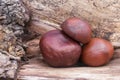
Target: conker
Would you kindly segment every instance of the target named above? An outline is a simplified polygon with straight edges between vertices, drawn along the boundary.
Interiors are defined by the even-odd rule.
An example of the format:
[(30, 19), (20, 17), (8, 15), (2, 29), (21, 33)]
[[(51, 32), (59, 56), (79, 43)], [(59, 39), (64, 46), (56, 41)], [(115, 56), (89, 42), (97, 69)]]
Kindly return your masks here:
[(109, 41), (102, 39), (98, 38), (95, 38), (91, 39), (91, 40), (88, 44), (84, 45), (82, 55), (81, 57), (84, 64), (85, 63), (86, 65), (93, 66), (100, 66), (105, 64), (109, 62), (110, 58), (111, 59), (113, 55), (114, 49), (112, 45)]
[(89, 24), (81, 19), (77, 18), (73, 17), (75, 18), (70, 18), (63, 22), (61, 26), (62, 30), (68, 35), (72, 38), (84, 44), (88, 43), (90, 41), (92, 32)]
[(70, 38), (63, 32), (59, 30), (53, 30), (51, 31), (50, 31), (45, 34), (41, 37), (40, 44), (41, 51), (44, 59), (48, 64), (54, 67), (66, 67), (71, 66), (77, 63), (79, 59), (81, 52), (81, 46), (75, 41)]

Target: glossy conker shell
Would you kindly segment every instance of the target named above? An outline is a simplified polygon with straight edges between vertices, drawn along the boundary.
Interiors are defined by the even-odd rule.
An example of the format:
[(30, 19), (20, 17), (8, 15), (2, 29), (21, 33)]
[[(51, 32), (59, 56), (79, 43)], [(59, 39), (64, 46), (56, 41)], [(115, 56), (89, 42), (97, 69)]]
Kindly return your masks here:
[(89, 66), (100, 66), (105, 64), (109, 62), (113, 55), (114, 51), (114, 49), (112, 45), (109, 41), (102, 39), (98, 38), (95, 38), (91, 39), (91, 40), (88, 44), (84, 45), (81, 58), (83, 62), (84, 63)]
[(45, 34), (41, 37), (40, 43), (40, 47), (43, 57), (45, 61), (46, 62), (50, 65), (54, 67), (66, 67), (71, 66), (77, 63), (79, 59), (81, 52), (81, 46), (75, 41), (70, 38), (63, 32), (59, 30), (53, 30), (51, 31), (50, 31)]
[(64, 21), (61, 26), (62, 30), (69, 36), (77, 41), (78, 41), (84, 44), (88, 43), (90, 41), (92, 32), (91, 29), (90, 25), (86, 22), (84, 20), (77, 18), (73, 17), (75, 18), (70, 18)]

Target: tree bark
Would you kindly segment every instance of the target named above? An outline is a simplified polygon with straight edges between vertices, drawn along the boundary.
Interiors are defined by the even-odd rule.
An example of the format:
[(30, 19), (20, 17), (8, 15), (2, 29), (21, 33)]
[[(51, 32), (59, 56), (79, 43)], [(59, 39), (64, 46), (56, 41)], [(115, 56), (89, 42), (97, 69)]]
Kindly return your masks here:
[(20, 59), (24, 54), (25, 56), (25, 52), (23, 48), (22, 40), (21, 36), (24, 32), (25, 27), (23, 27), (27, 24), (25, 23), (28, 23), (30, 18), (29, 15), (28, 9), (26, 9), (26, 8), (21, 1), (22, 0), (0, 0), (0, 77), (9, 78), (14, 78), (15, 76), (18, 65), (18, 62), (16, 61), (20, 60)]

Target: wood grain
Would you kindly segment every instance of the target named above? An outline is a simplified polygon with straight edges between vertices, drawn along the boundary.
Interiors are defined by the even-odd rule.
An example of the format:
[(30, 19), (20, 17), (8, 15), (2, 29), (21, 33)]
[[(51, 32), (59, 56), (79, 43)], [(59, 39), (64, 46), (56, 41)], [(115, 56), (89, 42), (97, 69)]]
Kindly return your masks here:
[[(32, 14), (32, 19), (35, 19), (39, 21), (41, 20), (45, 22), (48, 22), (48, 24), (55, 24), (55, 26), (59, 25), (65, 20), (70, 17), (76, 17), (81, 18), (85, 20), (91, 24), (92, 26), (93, 36), (96, 37), (100, 37), (109, 40), (113, 42), (120, 42), (120, 14), (120, 0), (23, 0), (24, 4), (28, 7)], [(45, 29), (47, 28), (42, 26), (42, 30), (44, 27)]]
[(29, 59), (29, 61), (20, 68), (18, 75), (18, 79), (23, 80), (69, 80), (119, 80), (120, 78), (120, 53), (120, 14), (120, 0), (22, 0), (27, 7), (28, 7), (31, 12), (32, 16), (32, 22), (28, 28), (31, 32), (34, 32), (38, 34), (43, 34), (50, 30), (56, 29), (60, 29), (60, 24), (65, 20), (70, 17), (78, 17), (83, 19), (87, 21), (92, 25), (93, 37), (100, 37), (108, 40), (112, 43), (116, 50), (115, 51), (115, 55), (114, 55), (112, 60), (107, 65), (99, 67), (86, 67), (85, 65), (79, 64), (75, 65), (74, 67), (64, 68), (55, 68), (51, 67), (44, 62), (41, 55), (38, 56), (38, 55), (33, 58)]
[(66, 68), (55, 68), (51, 67), (45, 63), (40, 54), (38, 57), (35, 57), (29, 60), (28, 63), (22, 66), (18, 74), (19, 76), (17, 77), (21, 80), (42, 80), (40, 79), (45, 80), (119, 80), (120, 78), (120, 69), (119, 65), (120, 67), (119, 61), (120, 63), (120, 49), (116, 49), (118, 50), (115, 50), (115, 54), (112, 60), (106, 65), (99, 67), (88, 67), (82, 64), (78, 64), (72, 67)]

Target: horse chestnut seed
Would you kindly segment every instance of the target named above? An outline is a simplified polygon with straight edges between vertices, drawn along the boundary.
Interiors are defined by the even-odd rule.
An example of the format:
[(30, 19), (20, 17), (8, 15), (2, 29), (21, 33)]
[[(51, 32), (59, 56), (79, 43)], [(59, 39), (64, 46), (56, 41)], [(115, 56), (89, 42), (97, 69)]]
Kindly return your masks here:
[(83, 52), (81, 57), (84, 64), (85, 62), (86, 65), (93, 66), (100, 66), (106, 64), (108, 62), (110, 62), (108, 61), (112, 58), (114, 51), (114, 49), (112, 45), (109, 41), (103, 39), (97, 38), (92, 38), (94, 39), (90, 39), (92, 40), (87, 44), (83, 46)]
[(79, 59), (81, 52), (81, 48), (79, 44), (75, 41), (70, 38), (63, 32), (59, 30), (54, 30), (50, 31), (45, 34), (41, 37), (40, 44), (41, 51), (44, 59), (48, 64), (54, 67), (66, 67), (71, 66), (77, 63)]
[(78, 41), (84, 44), (88, 43), (90, 41), (92, 32), (89, 24), (86, 22), (78, 18), (70, 18), (68, 19), (62, 23), (61, 27), (64, 32), (69, 36), (77, 41)]

